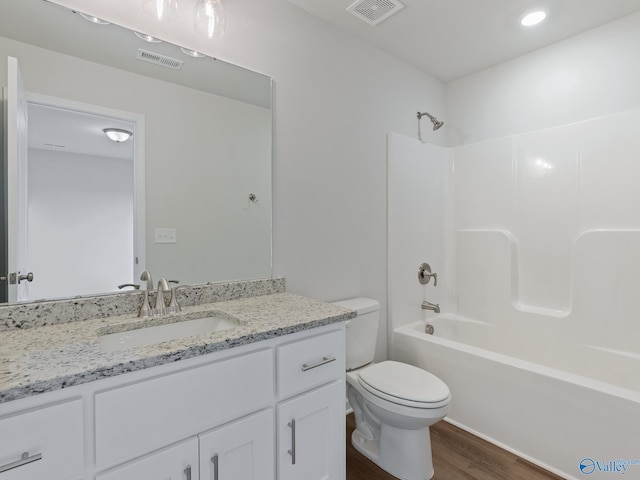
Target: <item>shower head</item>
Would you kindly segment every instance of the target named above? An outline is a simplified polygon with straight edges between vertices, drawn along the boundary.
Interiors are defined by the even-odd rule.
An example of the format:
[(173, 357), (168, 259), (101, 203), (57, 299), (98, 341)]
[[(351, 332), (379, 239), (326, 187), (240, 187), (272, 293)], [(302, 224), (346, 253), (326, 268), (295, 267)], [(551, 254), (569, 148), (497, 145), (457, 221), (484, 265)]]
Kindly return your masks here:
[(435, 117), (431, 115), (427, 112), (423, 112), (423, 113), (418, 112), (417, 115), (418, 120), (422, 120), (420, 119), (424, 116), (426, 116), (430, 119), (433, 124), (433, 130), (435, 131), (442, 127), (444, 124), (444, 122), (440, 121)]

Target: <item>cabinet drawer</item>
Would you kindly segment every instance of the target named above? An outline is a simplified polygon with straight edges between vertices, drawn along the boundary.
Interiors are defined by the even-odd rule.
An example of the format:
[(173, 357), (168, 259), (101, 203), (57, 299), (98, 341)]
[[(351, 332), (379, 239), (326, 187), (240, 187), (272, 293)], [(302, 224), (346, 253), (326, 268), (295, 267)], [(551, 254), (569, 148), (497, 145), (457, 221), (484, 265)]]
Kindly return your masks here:
[(343, 378), (345, 373), (345, 337), (344, 330), (338, 330), (280, 346), (277, 353), (278, 365), (278, 375), (277, 380), (279, 397), (284, 398), (329, 382), (333, 380)]
[[(36, 479), (61, 480), (81, 476), (84, 464), (83, 414), (82, 401), (78, 399), (52, 406), (0, 418), (0, 473), (0, 480), (31, 480)], [(28, 453), (22, 465), (5, 471), (22, 459), (24, 453)]]
[(198, 438), (192, 438), (175, 445), (158, 451), (96, 476), (96, 480), (190, 480), (198, 480)]
[(96, 394), (95, 407), (96, 461), (100, 467), (113, 465), (170, 444), (181, 438), (185, 438), (270, 405), (274, 396), (273, 375), (274, 365), (272, 349), (266, 349), (207, 365), (148, 380)]

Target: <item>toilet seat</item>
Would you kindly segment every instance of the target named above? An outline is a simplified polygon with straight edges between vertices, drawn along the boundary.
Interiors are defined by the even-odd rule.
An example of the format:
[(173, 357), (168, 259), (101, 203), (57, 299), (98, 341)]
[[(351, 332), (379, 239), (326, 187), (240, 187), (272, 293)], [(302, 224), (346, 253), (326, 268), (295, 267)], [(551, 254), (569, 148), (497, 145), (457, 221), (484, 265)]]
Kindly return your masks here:
[(358, 380), (360, 385), (370, 393), (385, 400), (402, 405), (417, 408), (429, 409), (438, 408), (448, 404), (450, 397), (450, 392), (446, 384), (436, 376), (415, 366), (393, 361), (386, 361), (365, 368), (359, 373)]

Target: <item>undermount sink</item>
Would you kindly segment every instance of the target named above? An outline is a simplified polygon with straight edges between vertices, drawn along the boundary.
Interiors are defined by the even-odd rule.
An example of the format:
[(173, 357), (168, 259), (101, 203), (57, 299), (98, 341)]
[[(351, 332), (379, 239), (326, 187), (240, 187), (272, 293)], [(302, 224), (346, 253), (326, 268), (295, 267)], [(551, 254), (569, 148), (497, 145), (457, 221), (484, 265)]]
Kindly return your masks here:
[[(239, 321), (233, 317), (221, 313), (207, 316), (203, 318), (187, 319), (176, 317), (160, 317), (156, 319), (150, 319), (141, 326), (127, 329), (118, 332), (110, 333), (106, 332), (102, 334), (98, 331), (99, 344), (102, 351), (107, 352), (122, 351), (130, 348), (147, 346), (167, 341), (181, 339), (206, 333), (216, 332), (233, 328), (239, 326)], [(126, 328), (132, 325), (125, 325)], [(150, 326), (148, 322), (153, 322)], [(153, 324), (155, 322), (160, 324)]]

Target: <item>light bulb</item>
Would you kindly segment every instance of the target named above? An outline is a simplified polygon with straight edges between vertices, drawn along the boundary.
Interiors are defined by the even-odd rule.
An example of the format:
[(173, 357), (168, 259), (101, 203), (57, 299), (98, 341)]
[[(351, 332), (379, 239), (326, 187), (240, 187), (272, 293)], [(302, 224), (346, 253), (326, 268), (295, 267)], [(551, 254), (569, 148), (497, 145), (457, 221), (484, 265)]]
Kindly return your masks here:
[(143, 10), (155, 19), (159, 21), (163, 21), (170, 22), (176, 20), (178, 9), (178, 0), (142, 0)]
[(226, 27), (226, 21), (223, 7), (220, 0), (197, 0), (194, 15), (194, 26), (195, 30), (210, 39), (218, 38), (223, 35)]
[(521, 20), (521, 24), (526, 27), (536, 25), (542, 22), (546, 18), (547, 14), (545, 11), (540, 10), (531, 12), (524, 16)]
[(114, 128), (106, 128), (102, 130), (107, 136), (111, 140), (115, 142), (120, 143), (128, 140), (134, 134), (131, 132), (126, 130)]

